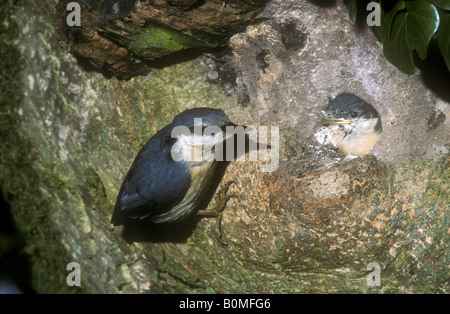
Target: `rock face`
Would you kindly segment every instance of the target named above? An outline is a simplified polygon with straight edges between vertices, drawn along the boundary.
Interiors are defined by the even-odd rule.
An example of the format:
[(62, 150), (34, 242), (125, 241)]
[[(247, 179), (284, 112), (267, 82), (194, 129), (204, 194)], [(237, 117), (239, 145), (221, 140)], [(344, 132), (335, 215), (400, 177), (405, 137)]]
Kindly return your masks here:
[[(350, 290), (353, 284), (359, 287), (354, 291), (361, 291), (368, 272), (366, 266), (373, 262), (380, 263), (382, 270), (383, 291), (397, 291), (408, 276), (434, 281), (439, 286), (447, 286), (441, 280), (447, 277), (443, 270), (448, 268), (441, 263), (435, 264), (436, 256), (429, 258), (426, 243), (437, 239), (433, 229), (426, 226), (426, 220), (431, 217), (443, 227), (438, 233), (448, 231), (448, 218), (445, 218), (448, 207), (448, 197), (442, 198), (442, 202), (434, 200), (435, 192), (426, 192), (435, 182), (436, 176), (427, 170), (423, 172), (425, 165), (420, 162), (399, 163), (393, 168), (388, 168), (373, 157), (366, 157), (319, 166), (314, 169), (302, 169), (306, 159), (318, 162), (324, 159), (316, 152), (298, 159), (294, 158), (281, 164), (279, 169), (265, 181), (270, 192), (270, 207), (273, 214), (279, 219), (289, 213), (293, 218), (291, 222), (291, 233), (284, 232), (286, 249), (282, 263), (286, 268), (315, 270), (318, 263), (333, 272), (342, 272), (338, 277), (348, 276), (341, 286), (337, 282), (331, 291)], [(425, 291), (417, 281), (415, 286), (410, 292)], [(427, 268), (433, 270), (425, 276)], [(418, 184), (422, 179), (426, 184)]]
[(108, 75), (113, 75), (121, 79), (128, 79), (134, 76), (147, 74), (150, 69), (151, 62), (179, 51), (178, 58), (190, 53), (185, 50), (197, 48), (216, 48), (225, 44), (230, 36), (238, 29), (250, 23), (262, 9), (267, 0), (249, 1), (236, 1), (200, 0), (178, 1), (167, 0), (147, 1), (126, 0), (76, 1), (80, 5), (81, 17), (80, 26), (70, 26), (67, 22), (67, 16), (74, 10), (66, 10), (67, 6), (72, 0), (60, 0), (56, 9), (58, 20), (58, 37), (64, 42), (67, 49), (76, 56), (86, 61), (96, 69), (101, 70)]
[(308, 1), (270, 1), (262, 15), (268, 20), (248, 27), (245, 33), (235, 34), (230, 40), (230, 54), (205, 58), (203, 63), (213, 81), (220, 84), (242, 104), (252, 107), (253, 115), (290, 130), (298, 141), (310, 139), (317, 129), (317, 118), (328, 103), (328, 99), (343, 93), (352, 93), (374, 106), (381, 115), (384, 131), (373, 150), (373, 154), (382, 161), (392, 161), (411, 156), (422, 157), (435, 160), (449, 153), (450, 125), (448, 105), (450, 98), (450, 90), (439, 88), (441, 81), (450, 82), (450, 75), (438, 76), (440, 69), (433, 69), (436, 77), (432, 85), (429, 76), (424, 75), (432, 70), (423, 69), (423, 77), (419, 74), (408, 76), (400, 72), (382, 56), (382, 47), (372, 30), (364, 22), (355, 26), (348, 22), (345, 5), (315, 5)]
[[(16, 223), (26, 242), (24, 252), (30, 259), (33, 288), (38, 292), (146, 293), (151, 292), (225, 293), (368, 292), (449, 293), (450, 179), (448, 104), (443, 96), (423, 86), (419, 75), (409, 76), (400, 73), (382, 58), (381, 49), (368, 29), (355, 30), (348, 21), (344, 5), (318, 6), (311, 2), (273, 1), (263, 11), (267, 20), (231, 37), (229, 51), (153, 70), (148, 78), (136, 77), (126, 81), (105, 77), (80, 66), (72, 55), (60, 48), (53, 22), (56, 2), (26, 0), (19, 3), (8, 2), (1, 10), (0, 39), (1, 58), (0, 129), (2, 144), (0, 151), (0, 186)], [(223, 181), (236, 180), (229, 190), (240, 197), (229, 202), (222, 221), (224, 238), (230, 245), (221, 247), (214, 238), (214, 221), (203, 219), (181, 241), (124, 241), (121, 229), (112, 227), (110, 219), (120, 183), (139, 149), (158, 130), (184, 109), (200, 106), (223, 108), (234, 123), (280, 127), (280, 165), (273, 173), (261, 173), (261, 162), (233, 162), (228, 168)], [(344, 91), (355, 93), (376, 106), (383, 120), (383, 134), (372, 155), (351, 160), (325, 147), (318, 147), (313, 138), (319, 113), (328, 98)], [(67, 264), (77, 262), (81, 270), (81, 286), (67, 286)], [(371, 286), (372, 268), (380, 266), (380, 285)], [(237, 98), (228, 97), (217, 83), (219, 83)]]

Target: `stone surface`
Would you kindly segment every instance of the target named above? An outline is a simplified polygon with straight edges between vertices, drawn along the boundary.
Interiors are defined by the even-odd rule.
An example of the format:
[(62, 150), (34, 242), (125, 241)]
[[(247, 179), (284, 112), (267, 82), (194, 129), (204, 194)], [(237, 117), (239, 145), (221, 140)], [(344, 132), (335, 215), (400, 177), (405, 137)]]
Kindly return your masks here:
[(58, 37), (70, 52), (93, 67), (109, 76), (113, 75), (121, 79), (129, 79), (135, 76), (147, 74), (151, 68), (159, 64), (150, 62), (178, 52), (175, 58), (183, 58), (183, 55), (190, 55), (188, 50), (199, 48), (216, 48), (225, 44), (230, 36), (239, 29), (249, 24), (261, 12), (266, 0), (248, 1), (237, 1), (201, 0), (179, 1), (160, 0), (152, 1), (120, 0), (105, 0), (95, 1), (87, 0), (77, 1), (81, 9), (81, 17), (80, 26), (72, 26), (67, 24), (67, 17), (73, 10), (66, 10), (69, 0), (60, 0), (56, 8)]
[[(0, 186), (16, 223), (26, 242), (24, 253), (30, 258), (33, 288), (38, 292), (146, 293), (150, 292), (225, 293), (321, 293), (330, 292), (383, 293), (449, 293), (450, 238), (449, 163), (445, 145), (448, 138), (448, 103), (422, 84), (418, 75), (410, 77), (399, 73), (383, 59), (380, 48), (368, 30), (354, 31), (340, 2), (333, 6), (321, 7), (306, 1), (272, 1), (265, 14), (273, 18), (232, 37), (230, 42), (232, 54), (223, 53), (224, 60), (212, 55), (155, 70), (147, 78), (137, 77), (126, 82), (85, 71), (69, 53), (60, 48), (53, 21), (55, 2), (25, 0), (19, 3), (10, 0), (1, 10), (0, 39), (1, 58), (0, 95)], [(222, 227), (228, 246), (220, 246), (213, 236), (214, 221), (203, 219), (180, 241), (125, 241), (121, 229), (112, 227), (110, 218), (121, 181), (136, 154), (149, 137), (184, 109), (200, 106), (221, 107), (236, 124), (280, 126), (281, 158), (278, 171), (263, 174), (260, 162), (235, 162), (230, 165), (223, 181), (236, 180), (229, 190), (240, 197), (230, 201), (224, 213)], [(327, 98), (345, 90), (356, 93), (380, 109), (385, 131), (372, 156), (350, 160), (329, 148), (316, 146), (312, 137), (319, 112)], [(81, 287), (68, 287), (66, 265), (75, 261), (81, 265)], [(381, 269), (381, 287), (367, 286), (367, 264), (377, 262)], [(228, 97), (223, 90), (208, 80), (220, 80), (227, 91), (235, 94), (237, 98)], [(427, 124), (434, 109), (436, 123)]]
[(328, 5), (317, 5), (310, 1), (270, 1), (262, 14), (267, 20), (247, 28), (246, 32), (231, 36), (229, 52), (221, 55), (211, 55), (203, 59), (203, 66), (209, 73), (218, 72), (218, 78), (211, 81), (219, 84), (240, 103), (249, 107), (254, 117), (284, 127), (299, 142), (310, 139), (318, 127), (318, 118), (330, 99), (342, 93), (353, 93), (374, 106), (380, 114), (383, 125), (383, 132), (372, 153), (382, 161), (394, 161), (411, 156), (436, 160), (449, 153), (450, 133), (450, 90), (442, 87), (450, 83), (450, 75), (442, 62), (442, 69), (430, 68), (419, 69), (415, 75), (409, 76), (400, 72), (383, 57), (381, 44), (377, 41), (373, 30), (363, 22), (353, 26), (348, 19), (346, 8), (341, 1), (327, 1)]

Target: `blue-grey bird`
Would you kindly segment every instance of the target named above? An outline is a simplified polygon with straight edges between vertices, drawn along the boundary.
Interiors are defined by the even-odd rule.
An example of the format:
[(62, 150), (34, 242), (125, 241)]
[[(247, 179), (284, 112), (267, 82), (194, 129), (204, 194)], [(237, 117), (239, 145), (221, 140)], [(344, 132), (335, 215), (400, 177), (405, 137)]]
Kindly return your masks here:
[[(224, 143), (227, 138), (225, 131), (227, 126), (235, 126), (222, 110), (209, 108), (195, 108), (186, 110), (175, 117), (172, 122), (157, 132), (142, 148), (135, 159), (124, 179), (117, 198), (111, 222), (116, 226), (135, 221), (146, 221), (156, 224), (172, 223), (179, 222), (198, 212), (199, 206), (204, 202), (219, 164), (227, 162), (214, 159), (215, 147)], [(228, 182), (220, 193), (217, 206), (222, 207), (214, 211), (200, 211), (206, 216), (219, 218), (216, 230), (219, 241), (221, 237), (219, 225), (222, 211), (231, 195), (226, 195), (229, 185), (233, 182)], [(202, 132), (209, 127), (215, 127), (216, 132), (207, 134)], [(200, 158), (194, 155), (200, 152)], [(180, 131), (188, 129), (188, 133)]]
[(382, 131), (382, 126), (380, 117), (375, 108), (363, 100), (356, 96), (351, 94), (340, 94), (329, 103), (324, 112), (326, 116), (320, 122), (328, 127), (331, 132), (333, 141), (344, 154), (361, 155), (368, 154), (380, 136)]

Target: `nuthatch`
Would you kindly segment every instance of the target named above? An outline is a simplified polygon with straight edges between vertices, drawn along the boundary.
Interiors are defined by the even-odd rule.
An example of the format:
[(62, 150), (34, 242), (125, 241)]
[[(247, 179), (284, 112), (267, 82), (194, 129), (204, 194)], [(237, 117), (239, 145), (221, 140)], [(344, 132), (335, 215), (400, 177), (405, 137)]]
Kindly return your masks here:
[[(221, 242), (220, 222), (221, 214), (229, 198), (235, 195), (225, 195), (232, 181), (226, 183), (224, 187), (216, 196), (216, 209), (212, 211), (199, 210), (199, 206), (204, 202), (219, 164), (224, 162), (212, 157), (215, 145), (222, 145), (227, 138), (225, 131), (226, 126), (235, 126), (222, 110), (209, 108), (195, 108), (186, 110), (175, 117), (172, 122), (157, 132), (143, 147), (138, 154), (125, 177), (119, 192), (111, 221), (115, 226), (134, 221), (147, 221), (155, 224), (172, 223), (182, 221), (195, 213), (210, 217), (217, 217), (216, 236)], [(201, 158), (190, 158), (195, 151), (207, 152), (211, 155)], [(204, 134), (203, 130), (208, 127), (216, 127), (217, 133)], [(181, 128), (190, 129), (188, 134), (175, 131)], [(185, 157), (174, 161), (174, 156)], [(174, 146), (178, 155), (174, 153)]]
[(319, 121), (328, 127), (331, 131), (333, 141), (343, 153), (355, 155), (365, 155), (371, 150), (380, 136), (382, 129), (382, 124), (378, 112), (369, 104), (355, 95), (349, 94), (341, 94), (331, 101), (325, 110), (325, 118)]

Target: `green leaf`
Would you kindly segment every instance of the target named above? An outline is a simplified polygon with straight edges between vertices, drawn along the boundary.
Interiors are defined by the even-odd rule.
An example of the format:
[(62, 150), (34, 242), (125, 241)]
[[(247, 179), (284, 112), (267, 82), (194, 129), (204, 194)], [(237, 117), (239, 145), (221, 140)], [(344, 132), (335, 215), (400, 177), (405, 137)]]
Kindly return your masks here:
[(406, 22), (406, 31), (408, 44), (411, 50), (415, 49), (422, 60), (426, 59), (427, 51), (429, 42), (439, 26), (439, 15), (436, 8), (432, 5), (422, 0), (415, 1), (407, 1), (406, 4), (407, 13)]
[[(389, 43), (391, 38), (392, 23), (397, 13), (402, 10), (405, 9), (405, 3), (404, 1), (400, 1), (395, 4), (395, 5), (389, 12), (385, 13), (382, 6), (381, 19), (381, 25), (379, 26), (374, 26), (375, 31), (377, 35), (381, 42), (385, 43)], [(379, 4), (382, 5), (380, 0)]]
[(385, 56), (389, 61), (403, 72), (409, 74), (415, 73), (415, 70), (412, 51), (416, 50), (420, 58), (425, 59), (427, 55), (428, 44), (438, 28), (440, 19), (437, 8), (423, 0), (415, 0), (413, 1), (399, 1), (387, 14), (383, 14), (381, 18), (381, 25), (379, 29), (375, 29), (379, 37), (383, 42), (383, 52)]
[(352, 24), (355, 24), (356, 20), (357, 11), (357, 7), (356, 0), (346, 0), (344, 1), (347, 7), (350, 20)]
[(445, 10), (450, 10), (450, 0), (428, 0), (428, 1), (436, 6)]
[(384, 43), (383, 48), (383, 52), (387, 60), (397, 67), (398, 69), (407, 74), (415, 74), (415, 69), (412, 52), (408, 44), (407, 37), (407, 12), (402, 12), (397, 15), (393, 21), (392, 26), (392, 32), (390, 38), (390, 42)]
[(439, 48), (447, 66), (450, 72), (450, 13), (442, 10), (439, 10), (440, 19), (440, 23), (439, 28), (436, 34), (436, 38)]

